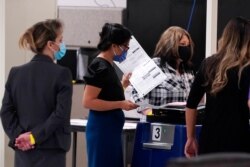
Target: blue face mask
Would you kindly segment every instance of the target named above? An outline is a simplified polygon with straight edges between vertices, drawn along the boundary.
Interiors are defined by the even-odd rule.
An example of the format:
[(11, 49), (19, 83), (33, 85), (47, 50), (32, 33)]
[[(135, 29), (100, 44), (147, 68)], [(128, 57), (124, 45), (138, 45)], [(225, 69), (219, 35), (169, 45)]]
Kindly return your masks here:
[(127, 55), (127, 51), (123, 49), (120, 47), (120, 48), (122, 51), (121, 55), (117, 55), (114, 51), (115, 56), (114, 56), (113, 60), (119, 62), (120, 63), (126, 59)]
[(54, 53), (54, 58), (57, 60), (61, 60), (65, 55), (66, 51), (66, 47), (64, 43), (60, 43), (59, 48), (59, 50), (58, 51)]

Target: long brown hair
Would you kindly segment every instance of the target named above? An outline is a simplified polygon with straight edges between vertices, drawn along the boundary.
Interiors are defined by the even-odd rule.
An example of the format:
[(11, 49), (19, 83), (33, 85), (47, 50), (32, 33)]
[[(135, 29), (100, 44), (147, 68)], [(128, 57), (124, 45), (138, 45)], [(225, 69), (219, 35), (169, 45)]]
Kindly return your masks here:
[(56, 38), (61, 31), (63, 26), (61, 21), (57, 19), (48, 19), (48, 20), (36, 23), (31, 27), (26, 30), (24, 34), (20, 37), (19, 44), (20, 48), (28, 49), (35, 53), (41, 53), (46, 45), (48, 41), (55, 41)]
[(228, 78), (227, 74), (228, 70), (234, 68), (234, 67), (238, 68), (238, 85), (241, 78), (241, 74), (244, 68), (250, 64), (250, 24), (249, 20), (241, 17), (237, 17), (230, 20), (227, 24), (219, 41), (218, 46), (218, 53), (214, 56), (215, 58), (212, 63), (211, 61), (206, 71), (207, 84), (211, 84), (211, 89), (210, 93), (214, 95), (223, 89), (228, 82)]

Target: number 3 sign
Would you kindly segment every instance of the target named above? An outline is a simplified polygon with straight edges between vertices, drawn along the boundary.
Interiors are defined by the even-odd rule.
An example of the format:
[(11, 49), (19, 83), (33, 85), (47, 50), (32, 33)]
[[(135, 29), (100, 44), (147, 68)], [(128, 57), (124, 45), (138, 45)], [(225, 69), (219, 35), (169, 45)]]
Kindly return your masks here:
[(161, 140), (162, 128), (161, 126), (153, 126), (152, 129), (152, 141), (160, 141)]

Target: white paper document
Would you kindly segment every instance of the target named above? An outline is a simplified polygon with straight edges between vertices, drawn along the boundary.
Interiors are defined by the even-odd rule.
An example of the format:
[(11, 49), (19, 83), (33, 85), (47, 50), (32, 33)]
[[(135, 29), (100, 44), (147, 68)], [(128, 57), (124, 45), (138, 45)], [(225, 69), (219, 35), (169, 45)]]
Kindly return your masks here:
[[(136, 103), (137, 104), (140, 106), (141, 110), (141, 111), (147, 109), (147, 108), (156, 109), (164, 109), (180, 111), (185, 111), (186, 106), (186, 102), (175, 102), (164, 104), (160, 106), (157, 106), (149, 104), (148, 101), (144, 100)], [(202, 103), (197, 106), (197, 110), (204, 110), (205, 108), (205, 104)]]
[(138, 105), (139, 105), (141, 110), (143, 110), (147, 108), (156, 109), (160, 109), (164, 108), (168, 106), (168, 104), (163, 105), (159, 106), (152, 105), (145, 101), (141, 101), (136, 103)]
[(132, 35), (132, 39), (131, 39), (129, 44), (129, 48), (126, 59), (122, 62), (121, 63), (115, 62), (116, 64), (121, 70), (124, 74), (131, 72), (132, 74), (131, 79), (130, 77), (130, 82), (136, 90), (138, 92), (139, 98), (143, 97), (144, 96), (157, 86), (163, 82), (166, 78), (166, 76), (161, 70), (147, 54), (135, 38)]

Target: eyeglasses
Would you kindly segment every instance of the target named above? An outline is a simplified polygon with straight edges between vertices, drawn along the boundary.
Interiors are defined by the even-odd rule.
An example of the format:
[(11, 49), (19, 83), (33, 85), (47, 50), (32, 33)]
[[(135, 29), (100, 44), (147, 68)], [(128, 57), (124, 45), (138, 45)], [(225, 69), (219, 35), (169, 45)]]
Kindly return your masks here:
[(127, 45), (129, 44), (122, 44), (122, 45), (127, 51), (130, 47)]

